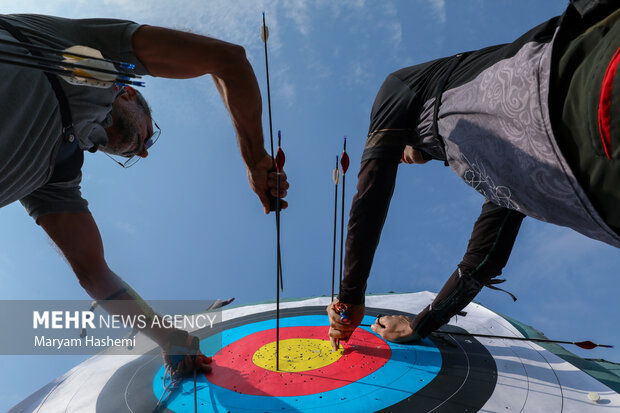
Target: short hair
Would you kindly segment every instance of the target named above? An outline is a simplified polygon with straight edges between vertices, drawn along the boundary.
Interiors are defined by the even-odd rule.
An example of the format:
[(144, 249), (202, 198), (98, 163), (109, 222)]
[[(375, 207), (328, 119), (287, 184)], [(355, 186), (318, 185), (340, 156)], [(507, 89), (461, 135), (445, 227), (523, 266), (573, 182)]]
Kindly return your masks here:
[(136, 102), (139, 108), (150, 118), (152, 118), (151, 112), (152, 112), (151, 108), (146, 100), (142, 94), (138, 91), (134, 89), (136, 93)]

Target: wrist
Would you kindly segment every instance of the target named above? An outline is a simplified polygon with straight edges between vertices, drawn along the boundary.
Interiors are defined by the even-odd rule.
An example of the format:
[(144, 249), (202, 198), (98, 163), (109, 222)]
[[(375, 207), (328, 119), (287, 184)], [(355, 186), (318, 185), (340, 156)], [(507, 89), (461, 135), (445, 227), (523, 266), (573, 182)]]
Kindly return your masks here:
[[(266, 152), (264, 148), (261, 148), (251, 152), (253, 153), (244, 154), (243, 158), (246, 165), (248, 171), (253, 171), (260, 168), (261, 169), (265, 168), (270, 170), (272, 161), (271, 156)], [(269, 161), (269, 165), (267, 165), (267, 160)]]
[(337, 298), (341, 302), (354, 305), (361, 305), (365, 304), (365, 296), (363, 293), (357, 292), (341, 291)]

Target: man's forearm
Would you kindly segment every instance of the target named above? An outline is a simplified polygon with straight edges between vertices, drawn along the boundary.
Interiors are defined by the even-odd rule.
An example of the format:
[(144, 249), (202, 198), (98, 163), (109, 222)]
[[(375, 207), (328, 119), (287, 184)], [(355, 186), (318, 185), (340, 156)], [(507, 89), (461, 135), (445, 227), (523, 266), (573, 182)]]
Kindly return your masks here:
[(381, 159), (372, 159), (362, 163), (358, 177), (357, 193), (354, 197), (349, 219), (342, 287), (339, 297), (340, 301), (355, 304), (360, 304), (364, 302), (364, 295), (366, 288), (366, 282), (370, 272), (374, 255), (387, 214), (391, 197), (393, 192), (398, 165), (398, 161)]
[(262, 101), (259, 87), (252, 68), (244, 55), (239, 58), (239, 64), (229, 73), (222, 75), (213, 75), (214, 82), (230, 114), (237, 136), (241, 155), (248, 168), (253, 168), (266, 154), (264, 143), (262, 127)]
[(474, 226), (467, 250), (459, 266), (464, 272), (470, 274), (479, 281), (485, 281), (500, 275), (509, 258), (522, 221), (525, 216), (520, 212), (500, 207), (486, 201), (482, 209), (481, 213)]
[[(165, 347), (168, 343), (171, 335), (176, 329), (160, 327), (156, 327), (152, 320), (159, 316), (142, 298), (137, 292), (106, 266), (106, 268), (95, 272), (88, 277), (78, 276), (81, 285), (92, 298), (96, 300), (98, 305), (111, 314), (126, 316), (146, 316), (148, 320), (146, 329), (141, 330), (161, 347)], [(156, 325), (162, 325), (162, 322)]]
[(467, 250), (460, 264), (444, 285), (431, 304), (422, 310), (412, 322), (417, 335), (421, 337), (425, 337), (447, 322), (470, 303), (483, 287), (493, 283), (492, 278), (500, 275), (508, 260), (522, 221), (524, 217), (522, 213), (497, 206), (486, 201), (480, 215), (474, 226)]

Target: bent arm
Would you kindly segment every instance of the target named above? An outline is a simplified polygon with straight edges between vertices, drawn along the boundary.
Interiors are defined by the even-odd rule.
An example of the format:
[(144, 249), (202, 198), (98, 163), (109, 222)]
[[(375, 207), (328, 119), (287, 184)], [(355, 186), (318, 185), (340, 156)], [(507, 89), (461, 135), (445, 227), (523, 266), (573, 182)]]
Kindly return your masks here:
[(509, 258), (521, 224), (525, 216), (520, 212), (497, 206), (486, 201), (474, 226), (467, 250), (460, 264), (444, 285), (431, 304), (419, 313), (413, 322), (412, 327), (420, 337), (425, 337), (446, 323), (468, 305), (485, 285), (494, 288), (492, 278), (500, 275)]
[(398, 165), (398, 160), (386, 159), (370, 159), (362, 163), (358, 178), (357, 192), (353, 200), (348, 223), (342, 286), (339, 297), (340, 301), (353, 304), (363, 304), (367, 280), (369, 276), (375, 252), (388, 211), (395, 184)]
[(264, 147), (261, 119), (262, 113), (262, 102), (259, 88), (254, 72), (245, 54), (243, 47), (208, 37), (154, 26), (143, 26), (135, 32), (132, 41), (135, 54), (153, 76), (182, 79), (196, 77), (208, 74), (212, 75), (217, 88), (230, 114), (238, 137), (241, 153), (244, 161), (249, 168), (254, 167), (266, 154)]

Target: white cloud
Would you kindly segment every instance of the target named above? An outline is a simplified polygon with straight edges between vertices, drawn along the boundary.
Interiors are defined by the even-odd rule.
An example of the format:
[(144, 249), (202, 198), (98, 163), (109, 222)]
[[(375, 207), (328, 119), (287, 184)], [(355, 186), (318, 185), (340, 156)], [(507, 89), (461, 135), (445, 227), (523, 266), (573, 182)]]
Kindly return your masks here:
[(117, 221), (113, 222), (114, 227), (123, 232), (127, 234), (132, 236), (136, 235), (137, 231), (137, 229), (135, 225), (125, 222), (120, 221)]
[(390, 33), (390, 37), (393, 44), (396, 48), (402, 44), (402, 27), (400, 23), (396, 23), (389, 26), (388, 29)]
[(308, 12), (308, 3), (304, 1), (284, 1), (283, 6), (284, 12), (286, 17), (292, 20), (295, 24), (298, 30), (302, 35), (307, 37), (309, 35), (312, 28), (311, 22), (311, 18)]
[(283, 80), (277, 89), (277, 94), (288, 106), (292, 106), (295, 102), (296, 94), (296, 87), (294, 83), (287, 80)]
[(353, 62), (351, 69), (351, 75), (348, 81), (354, 85), (360, 85), (366, 83), (370, 79), (369, 70), (366, 63), (360, 62)]
[(440, 23), (443, 24), (446, 22), (446, 9), (445, 0), (431, 0), (430, 3), (431, 6)]

